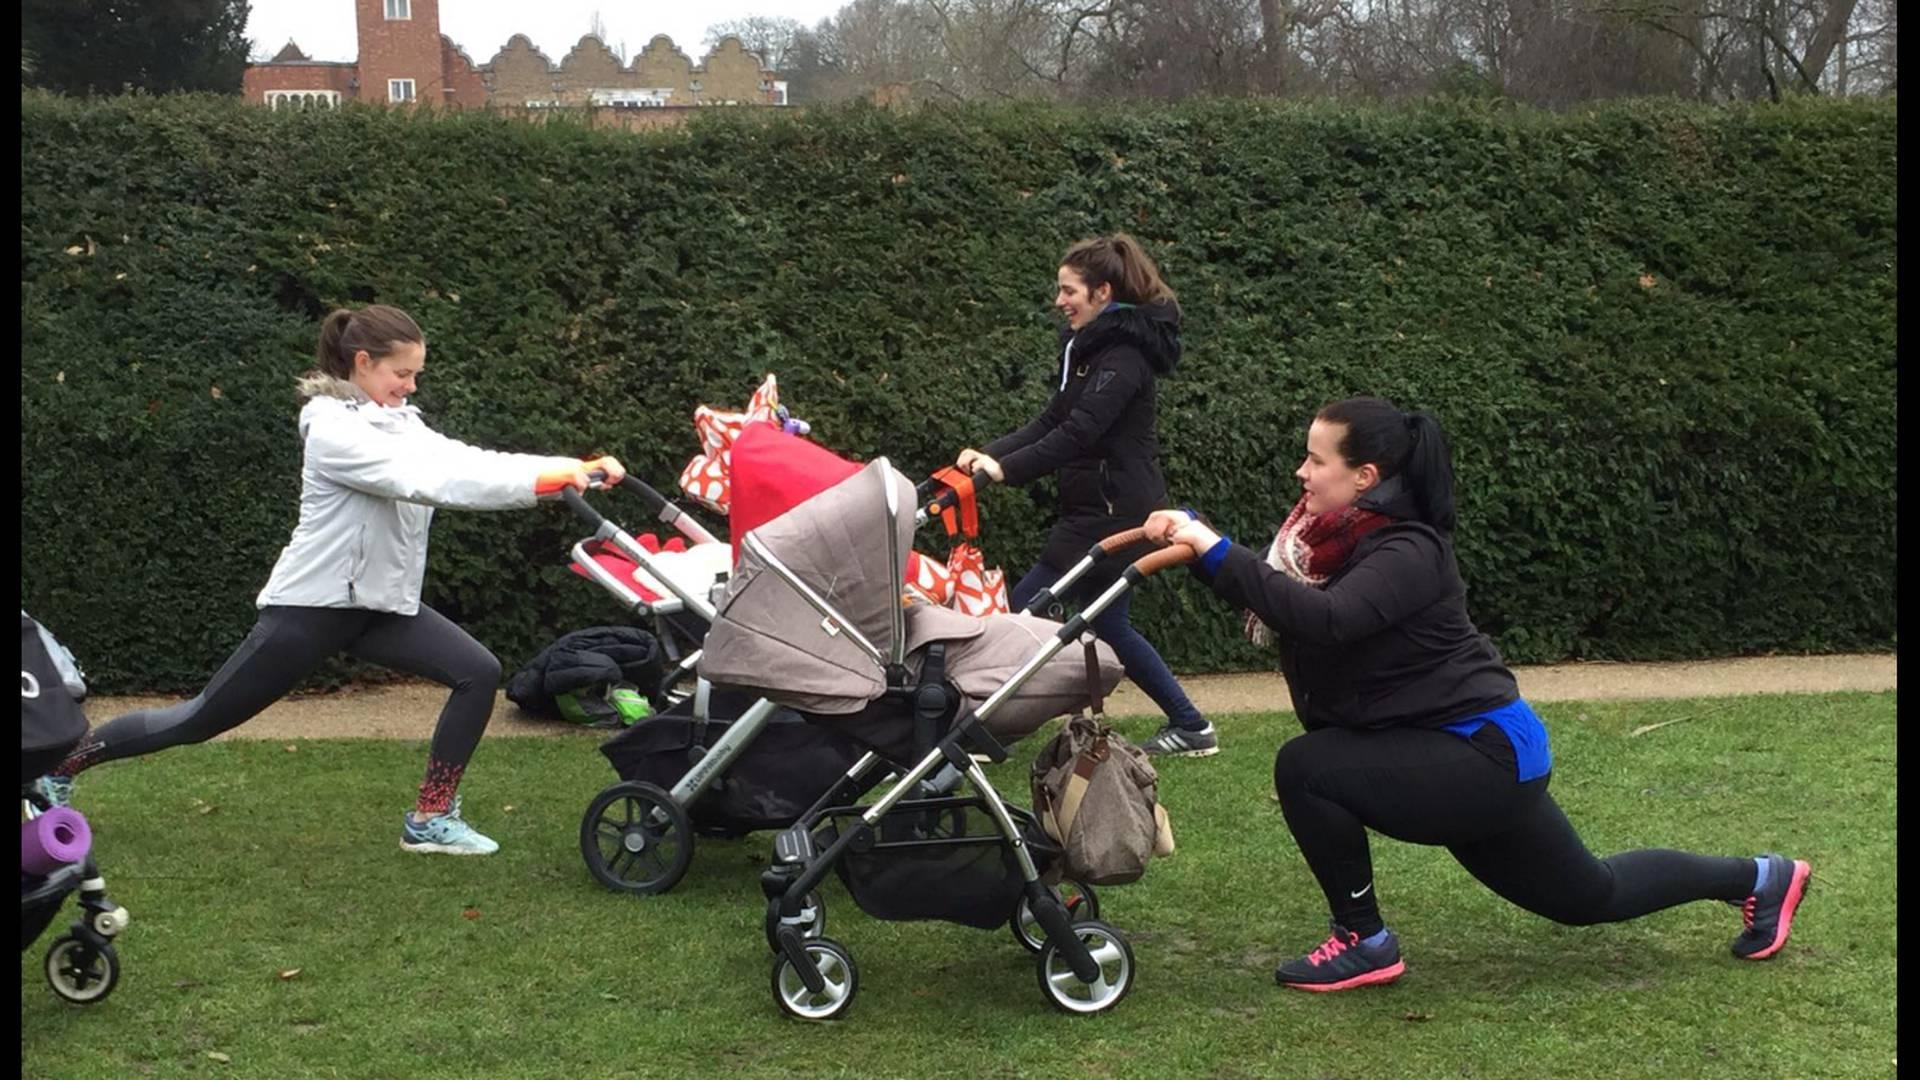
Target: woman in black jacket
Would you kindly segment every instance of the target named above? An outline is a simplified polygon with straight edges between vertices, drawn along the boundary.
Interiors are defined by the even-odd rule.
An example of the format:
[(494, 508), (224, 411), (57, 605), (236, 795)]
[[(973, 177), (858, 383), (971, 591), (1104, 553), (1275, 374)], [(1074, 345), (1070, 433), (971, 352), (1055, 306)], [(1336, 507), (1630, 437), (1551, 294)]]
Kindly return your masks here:
[[(1018, 611), (1104, 537), (1138, 527), (1149, 513), (1166, 505), (1166, 486), (1157, 462), (1155, 390), (1157, 376), (1170, 374), (1180, 361), (1180, 308), (1152, 261), (1130, 235), (1119, 233), (1078, 242), (1067, 250), (1057, 271), (1056, 306), (1065, 316), (1058, 387), (1043, 413), (1031, 423), (987, 445), (985, 451), (969, 448), (959, 454), (956, 465), (965, 472), (983, 471), (994, 479), (1019, 486), (1058, 473), (1058, 515), (1037, 565), (1015, 585), (1009, 600)], [(1169, 721), (1143, 748), (1149, 753), (1204, 757), (1218, 752), (1217, 737), (1155, 649), (1129, 622), (1127, 593), (1093, 622), (1095, 632), (1115, 650), (1128, 676), (1163, 710)], [(1093, 596), (1112, 583), (1123, 564), (1117, 559), (1083, 579), (1081, 596)]]
[(1307, 732), (1280, 747), (1274, 782), (1288, 826), (1330, 903), (1333, 934), (1322, 946), (1279, 967), (1275, 979), (1283, 985), (1322, 992), (1391, 981), (1404, 971), (1396, 939), (1378, 913), (1366, 828), (1411, 843), (1445, 846), (1470, 873), (1502, 897), (1530, 911), (1570, 926), (1622, 921), (1686, 902), (1713, 899), (1743, 906), (1745, 928), (1731, 944), (1735, 957), (1766, 960), (1783, 947), (1810, 873), (1808, 863), (1774, 855), (1734, 858), (1644, 849), (1597, 860), (1585, 847), (1547, 791), (1552, 763), (1547, 734), (1491, 643), (1469, 620), (1451, 539), (1454, 519), (1451, 455), (1437, 421), (1425, 413), (1407, 414), (1379, 398), (1354, 398), (1324, 407), (1311, 425), (1305, 459), (1296, 473), (1305, 491), (1264, 557), (1219, 535), (1187, 511), (1156, 512), (1146, 525), (1151, 538), (1192, 548), (1196, 573), (1276, 638), (1294, 706)]

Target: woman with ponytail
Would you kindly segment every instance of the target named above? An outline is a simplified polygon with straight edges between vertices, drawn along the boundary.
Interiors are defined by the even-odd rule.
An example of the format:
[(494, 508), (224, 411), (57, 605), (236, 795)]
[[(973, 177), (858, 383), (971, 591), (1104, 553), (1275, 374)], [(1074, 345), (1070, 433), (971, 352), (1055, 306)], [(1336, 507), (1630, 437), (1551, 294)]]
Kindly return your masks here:
[[(1009, 599), (1020, 610), (1106, 536), (1138, 527), (1149, 513), (1166, 505), (1166, 486), (1157, 461), (1155, 386), (1158, 377), (1171, 374), (1179, 362), (1181, 313), (1174, 294), (1138, 242), (1124, 232), (1078, 242), (1067, 250), (1057, 271), (1056, 307), (1065, 317), (1057, 387), (1046, 409), (1033, 422), (987, 445), (984, 451), (968, 448), (959, 453), (956, 466), (970, 474), (979, 471), (1008, 484), (1024, 485), (1058, 473), (1058, 513), (1037, 565), (1015, 585)], [(1156, 755), (1205, 756), (1218, 752), (1217, 737), (1151, 643), (1129, 624), (1129, 592), (1092, 622), (1095, 632), (1115, 650), (1127, 674), (1164, 712), (1168, 722), (1143, 748)], [(1082, 581), (1080, 596), (1096, 596), (1113, 582), (1126, 563), (1114, 558)]]
[(1275, 760), (1275, 790), (1289, 828), (1329, 903), (1333, 933), (1324, 944), (1276, 970), (1280, 985), (1325, 992), (1391, 981), (1404, 971), (1397, 940), (1380, 915), (1366, 829), (1410, 843), (1445, 847), (1476, 878), (1506, 900), (1567, 926), (1618, 922), (1691, 901), (1720, 900), (1743, 908), (1744, 928), (1731, 944), (1734, 957), (1761, 961), (1782, 949), (1811, 871), (1807, 863), (1772, 854), (1742, 859), (1647, 849), (1599, 859), (1589, 852), (1547, 791), (1552, 765), (1548, 736), (1494, 647), (1470, 620), (1452, 541), (1455, 522), (1451, 454), (1437, 420), (1375, 398), (1353, 398), (1325, 406), (1310, 426), (1305, 459), (1296, 471), (1304, 492), (1264, 554), (1240, 547), (1186, 511), (1159, 511), (1146, 524), (1151, 538), (1192, 548), (1195, 572), (1229, 603), (1248, 612), (1249, 628), (1274, 639), (1303, 734), (1282, 745)]
[(408, 402), (427, 358), (424, 336), (412, 317), (393, 307), (375, 305), (354, 311), (336, 310), (323, 321), (317, 346), (318, 367), (297, 384), (306, 403), (297, 422), (304, 445), (300, 515), (293, 534), (256, 601), (260, 616), (253, 630), (200, 694), (180, 706), (133, 712), (104, 724), (38, 787), (50, 803), (65, 804), (75, 775), (92, 765), (210, 739), (249, 720), (288, 693), (328, 658), (341, 653), (439, 682), (453, 691), (440, 715), (416, 807), (404, 816), (401, 848), (416, 853), (491, 854), (499, 845), (464, 822), (455, 790), (490, 718), (502, 667), (494, 655), (451, 621), (421, 601), (429, 524), (435, 508), (500, 510), (533, 506), (538, 498), (589, 486), (588, 470), (604, 470), (610, 483), (625, 476), (620, 462), (607, 456), (592, 461), (487, 451), (432, 432)]

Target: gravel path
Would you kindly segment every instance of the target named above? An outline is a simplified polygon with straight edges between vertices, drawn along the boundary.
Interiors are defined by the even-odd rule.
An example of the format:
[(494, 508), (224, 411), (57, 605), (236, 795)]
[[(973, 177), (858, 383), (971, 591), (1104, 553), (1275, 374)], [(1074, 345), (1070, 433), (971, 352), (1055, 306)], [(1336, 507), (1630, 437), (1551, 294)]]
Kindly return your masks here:
[[(1897, 653), (1819, 656), (1794, 656), (1654, 664), (1585, 663), (1515, 668), (1523, 695), (1534, 702), (1711, 697), (1761, 693), (1807, 693), (1897, 690)], [(260, 716), (221, 738), (281, 739), (363, 737), (428, 740), (446, 692), (429, 683), (399, 683), (290, 698), (271, 707)], [(1290, 709), (1285, 682), (1278, 674), (1192, 676), (1184, 681), (1196, 704), (1208, 715)], [(593, 734), (572, 725), (540, 719), (519, 709), (502, 696), (497, 701), (488, 737)], [(96, 697), (87, 702), (87, 714), (95, 724), (130, 710), (177, 702), (177, 697)], [(1147, 716), (1156, 710), (1131, 683), (1124, 683), (1108, 704), (1110, 715)]]

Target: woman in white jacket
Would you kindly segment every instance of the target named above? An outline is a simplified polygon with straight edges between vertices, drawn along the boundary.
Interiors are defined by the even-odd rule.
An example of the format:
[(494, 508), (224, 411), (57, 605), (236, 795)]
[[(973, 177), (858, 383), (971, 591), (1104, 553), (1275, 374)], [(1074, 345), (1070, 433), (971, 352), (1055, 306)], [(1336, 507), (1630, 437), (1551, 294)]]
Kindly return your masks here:
[(484, 646), (420, 599), (429, 525), (435, 508), (498, 510), (533, 506), (541, 496), (589, 486), (588, 470), (601, 469), (616, 484), (625, 472), (613, 457), (586, 461), (483, 450), (434, 433), (407, 402), (427, 359), (423, 334), (413, 319), (395, 307), (376, 306), (331, 312), (322, 325), (317, 350), (319, 368), (299, 381), (306, 403), (298, 419), (304, 450), (300, 520), (256, 603), (261, 612), (253, 630), (200, 694), (179, 706), (130, 713), (100, 726), (40, 787), (51, 802), (67, 802), (75, 775), (92, 765), (210, 739), (247, 721), (281, 698), (327, 659), (340, 653), (437, 681), (453, 691), (439, 718), (416, 808), (405, 816), (401, 847), (412, 852), (490, 855), (499, 845), (463, 821), (455, 789), (490, 717), (502, 666)]

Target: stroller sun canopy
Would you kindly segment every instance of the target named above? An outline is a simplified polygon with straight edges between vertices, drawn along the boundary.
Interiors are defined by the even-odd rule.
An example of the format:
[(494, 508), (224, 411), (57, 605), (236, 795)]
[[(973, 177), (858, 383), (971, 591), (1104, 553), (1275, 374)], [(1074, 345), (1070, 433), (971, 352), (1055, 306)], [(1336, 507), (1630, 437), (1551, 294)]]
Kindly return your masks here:
[(23, 612), (21, 632), (22, 664), (22, 705), (21, 720), (22, 784), (26, 784), (58, 763), (86, 735), (89, 725), (79, 700), (85, 695), (84, 683), (70, 655), (37, 622)]
[(780, 703), (809, 712), (844, 715), (861, 709), (884, 693), (888, 660), (905, 647), (900, 583), (913, 536), (915, 495), (912, 483), (881, 459), (747, 533), (716, 620), (704, 643), (699, 673), (713, 682), (776, 692)]
[[(927, 604), (904, 607), (899, 572), (913, 532), (913, 486), (881, 460), (750, 532), (704, 645), (699, 674), (719, 684), (757, 691), (780, 705), (845, 724), (883, 696), (896, 647), (909, 674), (922, 671), (927, 646), (946, 643), (945, 677), (972, 707), (984, 701), (1050, 644), (1061, 624), (1026, 615), (974, 616)], [(1095, 693), (1110, 693), (1121, 676), (1121, 666), (1109, 645), (1095, 642), (1091, 678), (1082, 648), (1060, 651), (1005, 697), (984, 723), (997, 735), (1018, 740), (1055, 716), (1086, 707)], [(897, 739), (911, 733), (883, 717), (857, 732), (856, 738), (897, 758)]]

